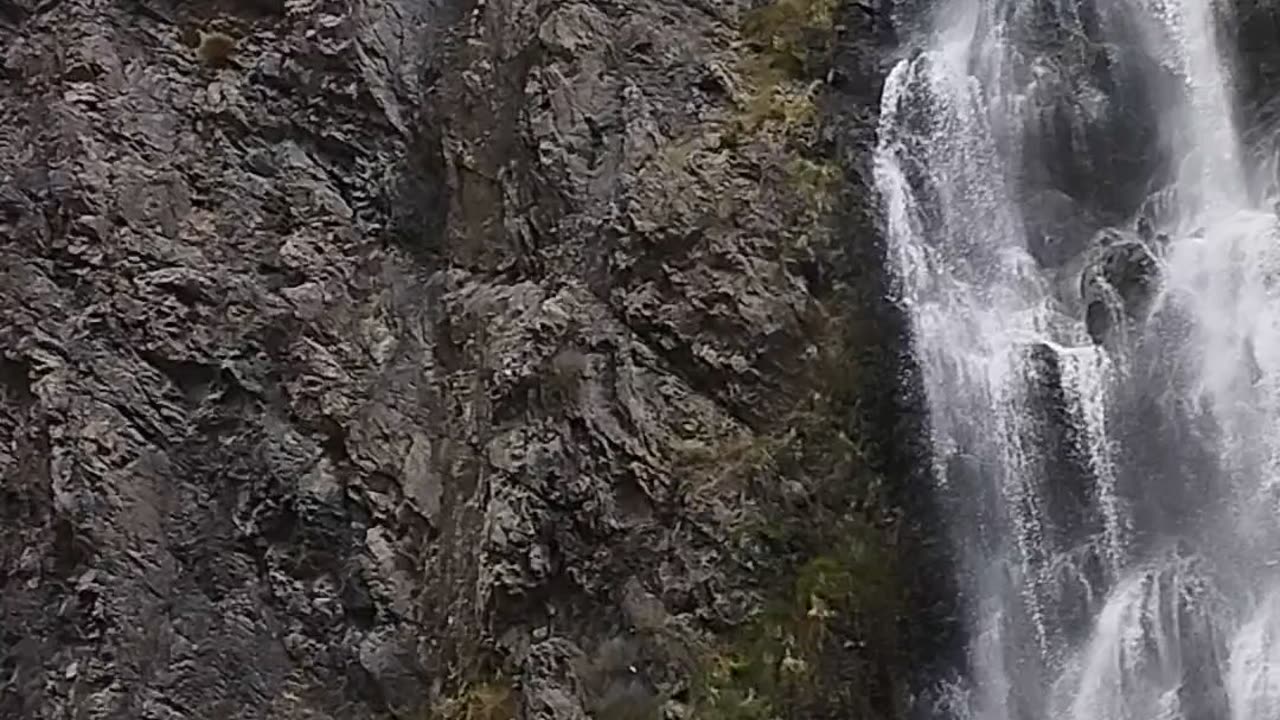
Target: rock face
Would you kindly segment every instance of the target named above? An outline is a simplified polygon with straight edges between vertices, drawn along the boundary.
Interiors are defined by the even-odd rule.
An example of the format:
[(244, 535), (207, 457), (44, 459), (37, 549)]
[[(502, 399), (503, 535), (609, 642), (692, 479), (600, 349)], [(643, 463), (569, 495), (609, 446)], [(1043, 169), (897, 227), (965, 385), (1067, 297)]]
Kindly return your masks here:
[(1086, 305), (1086, 324), (1091, 337), (1099, 344), (1105, 343), (1117, 327), (1127, 319), (1142, 318), (1159, 285), (1160, 265), (1150, 247), (1141, 241), (1104, 233), (1091, 252), (1081, 278), (1081, 293)]
[(1144, 320), (1160, 284), (1160, 263), (1151, 245), (1139, 238), (1127, 237), (1114, 230), (1105, 230), (1096, 237), (1082, 273), (1080, 290), (1085, 306), (1087, 330), (1094, 342), (1105, 345), (1128, 320)]
[[(714, 671), (749, 647), (735, 639), (753, 628), (768, 638), (829, 637), (785, 650), (789, 664), (753, 657), (783, 714), (808, 717), (894, 712), (902, 693), (899, 590), (892, 566), (915, 536), (876, 488), (906, 467), (905, 450), (887, 460), (857, 437), (871, 407), (890, 428), (896, 404), (857, 404), (852, 389), (880, 383), (899, 359), (856, 328), (876, 272), (848, 260), (875, 243), (861, 154), (876, 96), (878, 16), (868, 4), (785, 0), (766, 13), (737, 1), (589, 2), (406, 0), (51, 3), (0, 0), (0, 272), (0, 716), (19, 718), (141, 718), (600, 717), (692, 712), (742, 689)], [(799, 586), (805, 605), (772, 626), (752, 618)], [(823, 112), (846, 124), (836, 166)], [(833, 562), (827, 531), (862, 543)], [(848, 238), (829, 232), (835, 207), (851, 219)], [(844, 369), (862, 363), (864, 376), (841, 385)]]
[(1280, 5), (1273, 0), (1236, 0), (1233, 4), (1233, 13), (1237, 31), (1236, 41), (1237, 65), (1241, 71), (1239, 91), (1242, 99), (1249, 105), (1263, 105), (1273, 100), (1277, 74), (1280, 70), (1280, 56), (1274, 40), (1280, 27)]
[[(291, 4), (285, 7), (69, 3), (8, 5), (1, 24), (0, 189), (0, 396), (0, 578), (0, 652), (4, 666), (0, 715), (17, 718), (356, 717), (356, 704), (405, 708), (422, 702), (427, 688), (416, 674), (423, 550), (438, 518), (441, 489), (428, 422), (436, 389), (426, 290), (412, 263), (385, 245), (384, 182), (406, 150), (430, 42), (404, 30), (444, 21), (440, 12), (417, 4)], [(180, 26), (222, 31), (238, 40), (224, 68), (211, 67), (184, 41)]]

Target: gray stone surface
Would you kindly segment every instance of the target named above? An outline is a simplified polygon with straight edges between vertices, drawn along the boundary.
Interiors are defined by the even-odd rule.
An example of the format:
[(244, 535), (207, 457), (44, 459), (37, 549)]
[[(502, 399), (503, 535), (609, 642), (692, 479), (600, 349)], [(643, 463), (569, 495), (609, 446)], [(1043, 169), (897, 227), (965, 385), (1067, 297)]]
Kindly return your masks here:
[[(588, 683), (579, 659), (637, 628), (682, 626), (690, 638), (740, 621), (759, 599), (759, 578), (737, 563), (730, 515), (752, 509), (739, 487), (689, 499), (677, 449), (765, 429), (804, 393), (799, 369), (812, 348), (803, 325), (816, 300), (809, 270), (826, 262), (784, 173), (785, 149), (763, 139), (732, 146), (724, 136), (740, 94), (742, 0), (604, 2), (351, 0), (222, 1), (196, 5), (159, 0), (0, 0), (0, 717), (29, 719), (415, 718), (495, 653), (520, 683), (524, 718), (581, 718), (618, 698), (677, 692), (683, 678), (669, 655), (640, 659), (612, 680)], [(237, 39), (226, 65), (212, 68), (183, 38), (194, 27)]]

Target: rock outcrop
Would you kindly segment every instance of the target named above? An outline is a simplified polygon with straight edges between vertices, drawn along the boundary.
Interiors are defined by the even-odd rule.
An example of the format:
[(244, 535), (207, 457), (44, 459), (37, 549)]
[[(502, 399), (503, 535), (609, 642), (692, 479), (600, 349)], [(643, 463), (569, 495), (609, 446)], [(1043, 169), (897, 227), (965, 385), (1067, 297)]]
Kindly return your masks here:
[(1140, 238), (1127, 236), (1117, 231), (1108, 229), (1103, 231), (1094, 239), (1081, 276), (1080, 293), (1084, 302), (1086, 329), (1096, 344), (1107, 344), (1116, 332), (1132, 322), (1144, 321), (1160, 286), (1161, 266), (1151, 243)]
[[(874, 108), (883, 17), (865, 3), (785, 0), (761, 10), (739, 1), (638, 2), (240, 0), (207, 4), (0, 0), (0, 298), (0, 716), (20, 718), (257, 718), (484, 717), (567, 718), (711, 714), (752, 703), (798, 718), (894, 713), (903, 698), (902, 599), (929, 583), (898, 577), (898, 554), (923, 542), (881, 489), (907, 466), (862, 429), (904, 411), (885, 378), (901, 361), (895, 335), (877, 333), (875, 269), (851, 261), (875, 245), (863, 151)], [(831, 233), (836, 210), (849, 219), (847, 237)]]

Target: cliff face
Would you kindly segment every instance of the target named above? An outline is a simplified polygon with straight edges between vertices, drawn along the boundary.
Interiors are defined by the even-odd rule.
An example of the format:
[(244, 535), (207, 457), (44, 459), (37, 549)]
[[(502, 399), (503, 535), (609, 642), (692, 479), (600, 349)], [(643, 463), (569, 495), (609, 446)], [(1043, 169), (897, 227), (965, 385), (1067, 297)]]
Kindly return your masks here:
[(759, 9), (733, 1), (545, 2), (539, 0), (174, 3), (0, 0), (0, 283), (0, 716), (22, 718), (660, 717), (840, 717), (896, 714), (902, 695), (901, 613), (930, 599), (896, 571), (924, 534), (891, 510), (905, 490), (910, 451), (886, 447), (899, 416), (900, 325), (882, 306), (866, 166), (883, 18), (869, 3), (787, 0)]
[[(0, 413), (0, 577), (0, 654), (4, 659), (0, 715), (13, 718), (356, 717), (370, 704), (413, 704), (425, 691), (414, 672), (421, 570), (416, 558), (427, 538), (433, 500), (429, 422), (434, 342), (417, 268), (381, 240), (387, 226), (383, 186), (404, 151), (431, 42), (415, 29), (443, 21), (438, 10), (414, 4), (291, 4), (286, 7), (68, 2), (3, 5), (0, 117), (0, 344), (3, 354)], [(181, 37), (187, 24), (239, 38), (227, 67), (212, 68)]]

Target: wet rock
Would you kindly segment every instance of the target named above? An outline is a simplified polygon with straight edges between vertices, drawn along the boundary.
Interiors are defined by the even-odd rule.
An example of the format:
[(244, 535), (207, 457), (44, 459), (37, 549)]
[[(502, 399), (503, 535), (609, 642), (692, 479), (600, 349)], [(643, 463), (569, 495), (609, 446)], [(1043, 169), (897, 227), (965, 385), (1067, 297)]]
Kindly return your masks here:
[(1242, 82), (1241, 91), (1247, 118), (1256, 122), (1272, 114), (1274, 108), (1267, 109), (1276, 98), (1274, 87), (1276, 78), (1280, 76), (1280, 56), (1274, 40), (1280, 28), (1280, 6), (1273, 0), (1235, 0), (1233, 4), (1236, 35), (1236, 50), (1241, 58)]
[(1141, 240), (1113, 230), (1107, 230), (1099, 234), (1093, 241), (1094, 246), (1085, 262), (1080, 281), (1080, 292), (1085, 308), (1087, 329), (1095, 343), (1106, 344), (1123, 323), (1143, 320), (1160, 286), (1161, 280), (1161, 264), (1151, 246)]
[(1033, 343), (1024, 349), (1028, 384), (1027, 419), (1041, 457), (1030, 458), (1043, 466), (1036, 476), (1042, 478), (1043, 486), (1036, 489), (1044, 505), (1043, 515), (1048, 521), (1046, 540), (1066, 549), (1081, 543), (1097, 529), (1090, 524), (1090, 518), (1097, 516), (1093, 485), (1094, 478), (1085, 451), (1086, 445), (1081, 430), (1082, 424), (1072, 404), (1072, 389), (1066, 386), (1066, 361), (1059, 349), (1045, 343)]
[(1082, 206), (1070, 196), (1058, 190), (1048, 189), (1035, 192), (1022, 203), (1029, 250), (1040, 265), (1046, 268), (1059, 268), (1087, 249), (1098, 225), (1088, 209)]
[(1118, 42), (1109, 32), (1130, 22), (1121, 11), (1099, 3), (1085, 2), (1062, 14), (1046, 5), (1014, 22), (1013, 32), (1034, 51), (1017, 67), (1008, 69), (1026, 85), (1025, 100), (1005, 111), (1024, 115), (1024, 135), (1004, 140), (1021, 150), (1021, 188), (1067, 194), (1097, 218), (1116, 219), (1128, 215), (1146, 195), (1152, 177), (1161, 171), (1160, 132), (1155, 116), (1146, 110), (1162, 101), (1179, 81), (1169, 69), (1161, 67), (1138, 46)]

